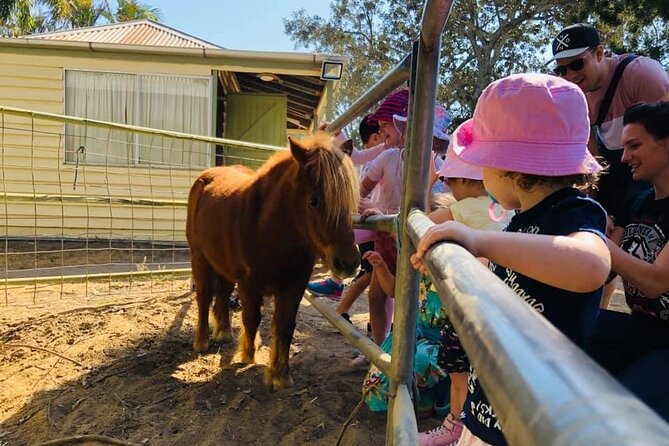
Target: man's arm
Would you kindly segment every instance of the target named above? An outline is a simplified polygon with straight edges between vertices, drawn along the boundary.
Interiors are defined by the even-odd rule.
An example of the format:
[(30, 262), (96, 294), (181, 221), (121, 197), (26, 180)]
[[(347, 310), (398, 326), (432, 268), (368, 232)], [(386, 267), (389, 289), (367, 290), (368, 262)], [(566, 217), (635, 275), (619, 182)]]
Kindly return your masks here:
[(650, 263), (636, 257), (628, 253), (616, 245), (613, 241), (609, 240), (608, 246), (611, 254), (612, 268), (615, 271), (625, 279), (635, 285), (639, 291), (649, 298), (656, 298), (669, 290), (669, 250), (663, 249), (659, 254), (654, 263)]

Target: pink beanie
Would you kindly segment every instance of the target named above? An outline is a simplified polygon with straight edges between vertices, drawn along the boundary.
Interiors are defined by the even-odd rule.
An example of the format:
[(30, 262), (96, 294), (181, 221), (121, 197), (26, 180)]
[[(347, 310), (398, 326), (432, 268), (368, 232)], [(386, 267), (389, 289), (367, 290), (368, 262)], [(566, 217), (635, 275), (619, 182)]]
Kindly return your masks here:
[(554, 76), (542, 74), (519, 74), (506, 77), (493, 82), (485, 88), (477, 102), (473, 118), (458, 126), (451, 139), (455, 153), (464, 161), (483, 167), (491, 167), (506, 171), (545, 176), (564, 176), (573, 174), (592, 173), (600, 171), (601, 167), (588, 151), (587, 145), (590, 128), (587, 103), (584, 95), (575, 84)]
[(393, 115), (408, 116), (409, 94), (409, 90), (405, 89), (401, 89), (388, 95), (381, 103), (376, 111), (367, 118), (367, 120), (375, 122), (384, 121), (393, 122)]

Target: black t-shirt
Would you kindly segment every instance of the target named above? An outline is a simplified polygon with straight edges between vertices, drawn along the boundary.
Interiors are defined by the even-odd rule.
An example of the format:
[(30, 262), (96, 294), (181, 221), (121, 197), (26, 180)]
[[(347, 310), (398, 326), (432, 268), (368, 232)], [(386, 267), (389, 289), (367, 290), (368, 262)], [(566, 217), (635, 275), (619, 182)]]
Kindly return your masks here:
[[(631, 215), (621, 223), (625, 227), (621, 245), (622, 249), (636, 257), (650, 263), (654, 263), (658, 256), (665, 246), (669, 238), (669, 198), (655, 200), (653, 189), (649, 193), (640, 198), (638, 203), (631, 207)], [(626, 301), (633, 313), (643, 314), (664, 321), (669, 325), (669, 289), (657, 298), (651, 299), (642, 294), (635, 285), (623, 279)]]
[[(583, 348), (585, 339), (597, 317), (602, 288), (588, 293), (580, 293), (563, 290), (537, 281), (505, 267), (491, 262), (489, 267), (499, 277), (520, 297), (575, 343)], [(550, 235), (567, 235), (582, 231), (595, 233), (605, 241), (606, 213), (601, 206), (575, 189), (567, 188), (555, 192), (533, 207), (514, 216), (505, 231)], [(474, 435), (486, 442), (495, 445), (505, 445), (506, 441), (502, 435), (501, 428), (473, 370), (468, 379), (468, 394), (463, 410), (465, 415), (463, 422)]]

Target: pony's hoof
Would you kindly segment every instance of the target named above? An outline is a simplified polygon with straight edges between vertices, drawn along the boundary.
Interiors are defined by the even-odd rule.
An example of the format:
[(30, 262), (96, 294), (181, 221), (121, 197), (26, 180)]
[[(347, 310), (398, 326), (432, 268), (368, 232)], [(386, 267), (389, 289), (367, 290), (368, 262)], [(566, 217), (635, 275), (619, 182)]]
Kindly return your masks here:
[(265, 375), (264, 379), (265, 385), (267, 385), (271, 391), (277, 391), (282, 389), (289, 388), (293, 386), (293, 380), (289, 373), (283, 376), (273, 376), (269, 370)]
[(196, 337), (193, 344), (194, 351), (197, 353), (204, 353), (208, 350), (209, 346), (209, 340), (207, 339), (199, 339)]
[(252, 355), (250, 355), (245, 352), (241, 351), (237, 351), (233, 356), (231, 363), (235, 363), (248, 364), (254, 363), (254, 359)]
[(233, 342), (233, 338), (232, 333), (228, 330), (229, 331), (215, 329), (213, 332), (212, 337), (215, 341), (223, 343), (231, 343)]

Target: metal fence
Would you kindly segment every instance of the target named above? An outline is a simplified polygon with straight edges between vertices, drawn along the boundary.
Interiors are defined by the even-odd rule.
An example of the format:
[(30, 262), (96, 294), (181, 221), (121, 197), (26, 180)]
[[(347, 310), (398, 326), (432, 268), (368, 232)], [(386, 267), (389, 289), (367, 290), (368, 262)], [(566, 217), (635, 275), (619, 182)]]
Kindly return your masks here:
[(257, 168), (271, 153), (285, 148), (219, 138), (213, 138), (0, 106), (0, 288), (6, 305), (29, 301), (35, 303), (77, 295), (116, 295), (184, 291), (190, 290), (190, 262), (184, 233), (187, 195), (193, 181), (202, 170), (218, 161), (227, 164), (243, 164)]
[[(441, 242), (428, 252), (426, 263), (450, 318), (504, 429), (504, 435), (511, 445), (522, 445), (665, 444), (669, 435), (669, 425), (617, 382), (549, 323), (526, 305), (497, 277), (460, 246)], [(404, 172), (404, 190), (399, 222), (400, 251), (396, 281), (393, 343), (391, 357), (350, 329), (340, 316), (311, 300), (371, 361), (390, 377), (391, 383), (386, 439), (388, 445), (417, 445), (417, 427), (412, 401), (417, 401), (412, 380), (418, 295), (418, 275), (408, 262), (420, 237), (432, 223), (420, 211), (425, 205), (440, 49), (440, 38), (452, 5), (451, 0), (428, 0), (423, 11), (420, 36), (411, 54), (372, 87), (328, 128), (337, 131), (409, 78), (410, 108)], [(378, 219), (377, 228), (388, 230), (388, 219)]]

